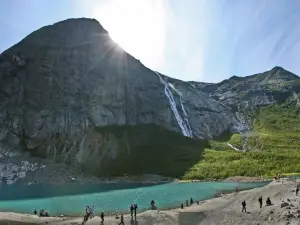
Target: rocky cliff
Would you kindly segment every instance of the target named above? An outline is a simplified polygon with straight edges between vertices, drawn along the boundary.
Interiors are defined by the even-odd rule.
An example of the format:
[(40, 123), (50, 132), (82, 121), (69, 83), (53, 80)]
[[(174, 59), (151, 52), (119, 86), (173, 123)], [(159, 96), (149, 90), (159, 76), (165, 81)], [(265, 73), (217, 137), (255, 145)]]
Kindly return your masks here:
[[(44, 27), (32, 33), (0, 55), (0, 152), (9, 152), (26, 153), (35, 157), (46, 158), (87, 170), (100, 175), (117, 175), (125, 173), (135, 173), (139, 170), (143, 172), (177, 175), (187, 169), (200, 158), (200, 152), (207, 144), (207, 140), (235, 132), (247, 132), (250, 128), (247, 124), (248, 118), (245, 117), (245, 108), (248, 112), (258, 107), (284, 101), (289, 98), (297, 98), (300, 89), (299, 77), (281, 68), (277, 67), (268, 72), (243, 78), (235, 76), (218, 84), (208, 84), (196, 82), (185, 82), (173, 79), (147, 68), (138, 60), (127, 53), (111, 40), (108, 33), (95, 19), (70, 19)], [(154, 169), (152, 162), (162, 157)]]

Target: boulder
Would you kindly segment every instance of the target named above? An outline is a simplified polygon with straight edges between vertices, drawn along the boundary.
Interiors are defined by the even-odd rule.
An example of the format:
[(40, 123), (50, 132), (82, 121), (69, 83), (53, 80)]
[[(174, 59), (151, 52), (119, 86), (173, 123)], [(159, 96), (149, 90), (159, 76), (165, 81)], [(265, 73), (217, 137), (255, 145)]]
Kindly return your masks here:
[(281, 203), (281, 208), (289, 206), (289, 203), (285, 202)]

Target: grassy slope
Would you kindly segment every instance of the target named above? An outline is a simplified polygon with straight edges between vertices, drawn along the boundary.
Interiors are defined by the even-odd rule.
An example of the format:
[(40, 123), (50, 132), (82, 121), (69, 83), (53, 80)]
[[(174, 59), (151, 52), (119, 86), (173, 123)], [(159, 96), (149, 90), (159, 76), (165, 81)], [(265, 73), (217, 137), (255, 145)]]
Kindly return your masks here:
[[(185, 174), (184, 179), (222, 178), (230, 176), (261, 176), (259, 175), (267, 176), (274, 175), (274, 173), (300, 173), (300, 115), (295, 109), (282, 106), (272, 106), (260, 110), (257, 115), (253, 125), (259, 137), (250, 137), (250, 147), (257, 149), (246, 153), (236, 152), (229, 149), (225, 142), (211, 142), (211, 147), (205, 150), (204, 158), (196, 164)], [(229, 142), (235, 146), (241, 147), (243, 138), (238, 135), (233, 135)]]

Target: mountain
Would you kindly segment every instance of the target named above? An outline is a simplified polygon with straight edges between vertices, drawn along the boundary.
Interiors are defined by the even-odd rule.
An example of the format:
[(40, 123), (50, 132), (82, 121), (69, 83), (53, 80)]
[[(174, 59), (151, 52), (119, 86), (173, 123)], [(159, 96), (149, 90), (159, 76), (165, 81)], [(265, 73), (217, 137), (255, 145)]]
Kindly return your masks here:
[[(125, 174), (136, 174), (153, 173), (170, 176), (182, 176), (202, 158), (204, 149), (211, 145), (211, 140), (222, 140), (236, 133), (244, 135), (252, 130), (252, 126), (257, 110), (264, 106), (289, 103), (296, 107), (300, 88), (299, 77), (278, 66), (267, 72), (246, 77), (234, 77), (217, 84), (209, 84), (197, 82), (185, 82), (168, 77), (158, 72), (152, 71), (113, 42), (108, 33), (95, 19), (70, 19), (44, 27), (32, 33), (0, 55), (0, 148), (2, 155), (0, 170), (7, 171), (2, 177), (10, 177), (11, 182), (15, 182), (11, 175), (15, 167), (6, 165), (7, 160), (18, 155), (49, 159), (99, 176), (113, 176)], [(22, 172), (31, 171), (27, 169)]]

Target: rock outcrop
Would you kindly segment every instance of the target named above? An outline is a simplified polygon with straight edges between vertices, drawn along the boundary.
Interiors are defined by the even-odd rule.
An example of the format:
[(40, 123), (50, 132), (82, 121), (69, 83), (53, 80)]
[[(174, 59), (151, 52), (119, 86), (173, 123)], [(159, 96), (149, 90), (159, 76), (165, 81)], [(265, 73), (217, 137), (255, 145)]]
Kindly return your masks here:
[[(73, 165), (93, 167), (102, 172), (106, 168), (98, 165), (107, 165), (121, 157), (130, 157), (134, 148), (147, 148), (150, 152), (158, 146), (151, 146), (151, 136), (156, 129), (180, 133), (193, 142), (210, 139), (232, 132), (247, 132), (250, 128), (243, 110), (274, 103), (292, 96), (291, 101), (298, 102), (299, 78), (281, 68), (275, 68), (269, 72), (242, 78), (235, 76), (218, 84), (209, 84), (193, 82), (185, 82), (173, 79), (147, 68), (138, 60), (127, 53), (111, 40), (108, 33), (96, 20), (83, 18), (66, 20), (42, 28), (32, 33), (0, 55), (0, 153), (18, 151), (27, 152), (34, 156), (45, 157)], [(143, 134), (141, 138), (138, 133), (129, 141), (127, 127), (146, 125), (159, 127), (140, 130)], [(188, 146), (184, 140), (176, 138), (175, 144), (179, 139)], [(120, 167), (119, 174), (125, 169)], [(123, 127), (121, 133), (118, 127)]]

